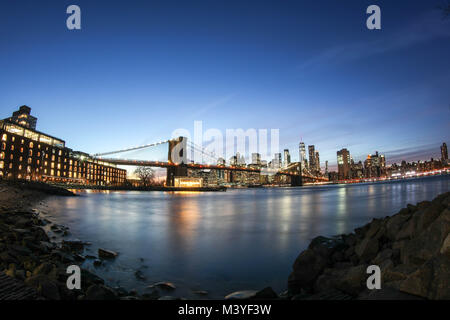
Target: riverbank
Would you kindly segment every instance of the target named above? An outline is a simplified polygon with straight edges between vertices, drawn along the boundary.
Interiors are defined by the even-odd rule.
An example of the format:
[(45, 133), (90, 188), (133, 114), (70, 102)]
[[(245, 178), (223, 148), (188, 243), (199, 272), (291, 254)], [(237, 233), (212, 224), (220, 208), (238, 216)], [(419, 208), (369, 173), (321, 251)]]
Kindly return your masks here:
[[(258, 291), (242, 291), (228, 295), (227, 299), (384, 299), (392, 298), (401, 299), (419, 298), (446, 299), (448, 293), (441, 287), (448, 288), (448, 263), (449, 201), (450, 193), (446, 193), (431, 201), (424, 201), (415, 206), (409, 205), (394, 216), (378, 219), (352, 233), (331, 238), (317, 237), (297, 259), (286, 292), (278, 294), (269, 288)], [(177, 293), (182, 285), (162, 282), (139, 291), (105, 285), (105, 281), (87, 270), (82, 270), (82, 289), (71, 291), (66, 288), (66, 267), (73, 264), (80, 265), (86, 260), (98, 264), (114, 264), (115, 253), (94, 251), (88, 242), (79, 241), (66, 241), (64, 237), (69, 228), (52, 223), (36, 210), (38, 205), (44, 203), (46, 193), (27, 189), (25, 185), (5, 185), (0, 182), (0, 272), (5, 271), (8, 275), (35, 289), (41, 299), (89, 300), (98, 299), (122, 299), (126, 300), (145, 299), (175, 299), (180, 297)], [(382, 290), (371, 291), (365, 290), (366, 266), (377, 262), (382, 272)], [(207, 292), (198, 289), (197, 296), (203, 299), (208, 298)], [(137, 278), (144, 278), (138, 269), (133, 275)], [(44, 230), (52, 230), (47, 234)]]
[(69, 290), (66, 285), (68, 275), (66, 271), (68, 266), (81, 264), (85, 259), (113, 259), (115, 253), (107, 251), (99, 251), (98, 257), (88, 257), (82, 254), (84, 247), (90, 244), (80, 241), (65, 241), (57, 242), (44, 231), (45, 226), (49, 226), (53, 233), (64, 235), (68, 231), (67, 227), (54, 224), (50, 221), (40, 216), (35, 207), (43, 202), (47, 195), (74, 196), (74, 194), (64, 189), (37, 183), (0, 181), (0, 272), (16, 280), (17, 285), (23, 284), (34, 289), (38, 300), (92, 300), (127, 299), (155, 299), (161, 296), (155, 292), (140, 296), (135, 292), (129, 292), (121, 288), (111, 288), (106, 285), (104, 280), (87, 270), (81, 268), (81, 290)]
[[(331, 238), (319, 237), (313, 239), (308, 248), (299, 255), (293, 266), (293, 270), (289, 277), (287, 297), (291, 299), (318, 299), (329, 296), (352, 299), (450, 299), (450, 191), (430, 201), (423, 201), (414, 206), (410, 204), (394, 215), (383, 219), (376, 219), (362, 227), (355, 229), (355, 233), (345, 234)], [(366, 280), (369, 276), (366, 268), (371, 265), (379, 266), (381, 273), (381, 290), (367, 290)]]

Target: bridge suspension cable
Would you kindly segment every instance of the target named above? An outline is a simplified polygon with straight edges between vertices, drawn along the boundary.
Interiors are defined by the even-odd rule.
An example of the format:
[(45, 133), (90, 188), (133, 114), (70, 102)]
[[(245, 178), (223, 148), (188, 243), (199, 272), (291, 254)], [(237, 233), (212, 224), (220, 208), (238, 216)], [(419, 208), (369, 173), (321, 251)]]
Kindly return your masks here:
[(214, 152), (207, 151), (206, 149), (190, 141), (188, 141), (188, 146), (196, 151), (200, 152), (203, 156), (204, 155), (213, 160), (216, 162), (218, 161), (218, 157), (216, 156)]
[(124, 149), (113, 151), (101, 153), (97, 153), (92, 155), (94, 157), (99, 157), (107, 155), (122, 153), (130, 151), (143, 149), (159, 145), (164, 144), (169, 142), (171, 140), (167, 140), (165, 141), (161, 141), (149, 144), (142, 145)]

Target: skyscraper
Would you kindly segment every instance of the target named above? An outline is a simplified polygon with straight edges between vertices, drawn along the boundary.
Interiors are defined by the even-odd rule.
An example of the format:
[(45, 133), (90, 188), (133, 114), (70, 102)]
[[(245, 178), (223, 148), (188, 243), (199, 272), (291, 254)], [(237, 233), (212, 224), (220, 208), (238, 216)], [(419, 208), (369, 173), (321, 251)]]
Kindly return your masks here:
[(317, 151), (315, 151), (315, 161), (316, 171), (319, 172), (320, 172), (320, 163), (319, 152)]
[(281, 153), (275, 153), (274, 158), (272, 161), (272, 167), (277, 169), (280, 168), (281, 168), (282, 162), (282, 160)]
[(448, 151), (446, 143), (444, 142), (440, 148), (441, 148), (441, 160), (444, 162), (448, 160)]
[(304, 142), (301, 141), (299, 144), (299, 161), (301, 164), (302, 169), (306, 169), (307, 167), (306, 150)]
[(341, 150), (337, 151), (338, 175), (339, 179), (349, 179), (350, 177), (350, 155), (349, 151), (345, 148), (341, 149)]
[(310, 171), (312, 171), (316, 170), (315, 152), (315, 147), (314, 145), (310, 145), (308, 146), (309, 156), (309, 167)]
[(289, 151), (288, 149), (284, 149), (284, 160), (283, 167), (285, 168), (289, 166), (287, 165), (289, 165), (291, 161)]
[(256, 165), (260, 165), (261, 163), (261, 155), (258, 153), (252, 153), (252, 164)]
[(326, 160), (325, 163), (325, 175), (329, 174), (328, 173), (328, 160)]

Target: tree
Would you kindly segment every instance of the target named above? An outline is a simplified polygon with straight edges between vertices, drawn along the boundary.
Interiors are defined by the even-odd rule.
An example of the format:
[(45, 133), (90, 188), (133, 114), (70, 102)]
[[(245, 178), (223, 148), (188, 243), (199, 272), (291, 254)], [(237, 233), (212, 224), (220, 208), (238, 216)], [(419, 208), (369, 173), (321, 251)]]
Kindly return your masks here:
[(153, 182), (154, 178), (154, 170), (150, 167), (146, 167), (142, 166), (135, 169), (134, 174), (138, 176), (143, 186), (146, 187), (150, 186)]

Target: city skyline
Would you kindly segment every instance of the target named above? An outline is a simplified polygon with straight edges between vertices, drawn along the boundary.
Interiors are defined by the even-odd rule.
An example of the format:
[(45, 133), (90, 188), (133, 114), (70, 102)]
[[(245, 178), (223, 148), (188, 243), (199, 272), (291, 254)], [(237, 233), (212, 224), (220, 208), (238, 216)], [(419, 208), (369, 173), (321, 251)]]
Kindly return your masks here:
[(272, 3), (210, 3), (202, 2), (174, 7), (161, 3), (143, 4), (122, 11), (125, 2), (77, 2), (82, 11), (82, 30), (70, 31), (65, 28), (65, 3), (58, 6), (28, 1), (1, 4), (0, 18), (3, 23), (0, 84), (5, 89), (0, 99), (2, 107), (1, 118), (9, 117), (11, 109), (23, 104), (29, 105), (40, 118), (40, 126), (45, 132), (64, 137), (73, 148), (91, 153), (155, 141), (168, 137), (175, 128), (191, 128), (194, 120), (203, 120), (206, 128), (280, 128), (280, 152), (288, 148), (293, 161), (298, 161), (299, 139), (319, 150), (322, 167), (327, 160), (331, 171), (336, 165), (336, 151), (345, 148), (351, 151), (355, 161), (364, 161), (365, 157), (377, 150), (385, 154), (388, 163), (432, 158), (439, 158), (439, 145), (449, 140), (448, 121), (450, 95), (448, 71), (450, 64), (447, 58), (450, 52), (448, 20), (443, 20), (435, 8), (438, 3), (406, 2), (402, 5), (381, 2), (383, 29), (375, 32), (365, 29), (365, 11), (367, 3), (351, 1), (345, 9), (334, 3), (327, 4), (326, 10), (319, 4), (289, 2), (273, 10)]

